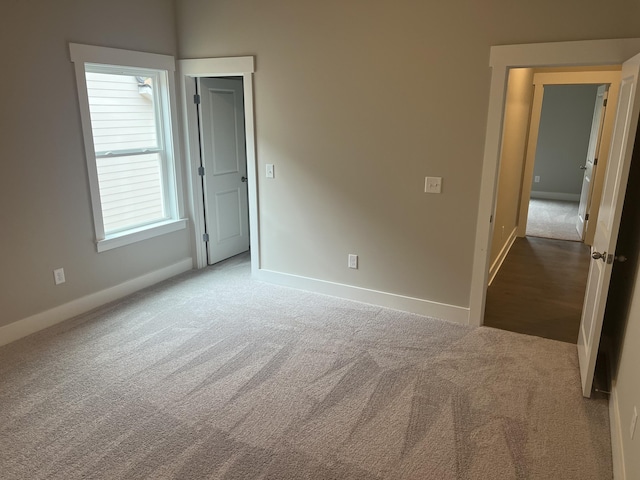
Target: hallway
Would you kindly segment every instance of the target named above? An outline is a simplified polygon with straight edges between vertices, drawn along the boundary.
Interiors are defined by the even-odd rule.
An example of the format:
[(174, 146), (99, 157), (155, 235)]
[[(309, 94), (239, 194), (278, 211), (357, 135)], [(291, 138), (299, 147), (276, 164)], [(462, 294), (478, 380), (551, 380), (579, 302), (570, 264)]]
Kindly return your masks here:
[(581, 243), (577, 242), (531, 237), (524, 237), (516, 240), (496, 277), (488, 289), (484, 325), (497, 328), (576, 344), (577, 339), (589, 266), (589, 247)]

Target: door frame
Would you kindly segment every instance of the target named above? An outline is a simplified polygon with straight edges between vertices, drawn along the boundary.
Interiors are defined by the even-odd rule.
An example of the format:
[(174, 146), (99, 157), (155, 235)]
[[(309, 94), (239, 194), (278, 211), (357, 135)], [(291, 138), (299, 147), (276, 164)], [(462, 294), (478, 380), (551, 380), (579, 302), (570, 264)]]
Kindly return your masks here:
[[(609, 150), (609, 146), (614, 125), (620, 81), (620, 69), (616, 70), (573, 72), (544, 72), (534, 73), (533, 79), (534, 87), (533, 105), (527, 142), (520, 201), (520, 207), (518, 219), (518, 237), (526, 237), (526, 228), (528, 216), (528, 204), (531, 194), (536, 152), (544, 93), (544, 87), (548, 85), (594, 85), (609, 84), (609, 101), (605, 112), (602, 133), (602, 141), (600, 145), (600, 154), (596, 153), (598, 160), (596, 175), (593, 181), (592, 199), (600, 199)], [(594, 229), (586, 230), (583, 242), (589, 246), (592, 242)], [(590, 213), (590, 219), (596, 220), (599, 208), (599, 202)]]
[(479, 326), (483, 325), (490, 257), (498, 173), (508, 76), (510, 68), (553, 67), (610, 65), (622, 64), (640, 51), (640, 38), (628, 39), (596, 40), (550, 43), (495, 46), (490, 49), (489, 65), (491, 69), (491, 78), (490, 91), (478, 210), (469, 309), (469, 325)]
[(188, 188), (188, 199), (189, 213), (192, 220), (192, 246), (195, 253), (195, 267), (199, 269), (207, 266), (207, 257), (206, 246), (203, 240), (205, 229), (202, 182), (198, 172), (200, 164), (200, 145), (197, 109), (192, 97), (196, 94), (195, 79), (199, 77), (220, 77), (237, 76), (243, 78), (244, 111), (245, 123), (249, 221), (251, 261), (251, 270), (254, 275), (260, 267), (259, 216), (257, 194), (257, 170), (253, 86), (253, 74), (255, 70), (255, 58), (251, 56), (239, 57), (188, 59), (178, 61), (180, 96), (182, 103), (184, 149)]

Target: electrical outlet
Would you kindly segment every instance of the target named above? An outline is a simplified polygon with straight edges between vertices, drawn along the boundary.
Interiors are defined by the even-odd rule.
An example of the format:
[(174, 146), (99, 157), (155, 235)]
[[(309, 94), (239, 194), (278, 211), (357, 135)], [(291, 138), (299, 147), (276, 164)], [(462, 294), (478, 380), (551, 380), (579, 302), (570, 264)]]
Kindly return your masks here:
[(540, 176), (535, 176), (534, 179), (534, 183), (539, 183), (540, 181)]
[(438, 194), (441, 193), (442, 185), (442, 177), (425, 177), (425, 185), (424, 189), (425, 193), (434, 193)]
[(358, 255), (353, 254), (349, 254), (348, 257), (348, 267), (352, 269), (358, 269)]
[(632, 418), (630, 426), (630, 438), (633, 440), (638, 417), (637, 408), (635, 405)]
[(274, 178), (274, 165), (272, 164), (266, 164), (266, 177), (269, 178)]
[(64, 270), (63, 268), (58, 268), (60, 269), (56, 269), (53, 271), (55, 284), (58, 285), (66, 282)]

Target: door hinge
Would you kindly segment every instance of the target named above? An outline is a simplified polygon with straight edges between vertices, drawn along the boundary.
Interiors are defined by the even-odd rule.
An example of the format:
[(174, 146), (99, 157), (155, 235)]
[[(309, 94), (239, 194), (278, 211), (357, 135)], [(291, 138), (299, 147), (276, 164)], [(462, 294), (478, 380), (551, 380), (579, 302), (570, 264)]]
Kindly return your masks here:
[(209, 235), (208, 233), (204, 233), (203, 236), (203, 241), (205, 242), (209, 242)]
[(194, 103), (199, 105), (200, 103), (200, 95), (198, 94), (194, 94)]
[(203, 166), (199, 166), (198, 169), (198, 175), (202, 177), (203, 176), (205, 175), (205, 170)]
[(595, 166), (597, 166), (598, 162), (598, 158), (595, 158), (593, 164)]
[(493, 221), (493, 215), (491, 215), (490, 218), (490, 223), (494, 222)]
[(608, 102), (608, 99), (604, 99), (603, 102), (603, 106), (606, 107)]
[(589, 220), (589, 216), (588, 212), (585, 216), (585, 221), (588, 221)]

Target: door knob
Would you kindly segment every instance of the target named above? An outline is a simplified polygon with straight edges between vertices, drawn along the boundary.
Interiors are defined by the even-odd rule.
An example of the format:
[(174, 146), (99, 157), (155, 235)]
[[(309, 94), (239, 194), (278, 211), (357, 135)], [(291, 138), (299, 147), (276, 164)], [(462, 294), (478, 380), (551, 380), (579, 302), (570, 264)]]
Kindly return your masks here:
[(579, 167), (581, 170), (586, 170), (587, 168), (587, 166), (583, 165)]
[(248, 181), (248, 178), (244, 176), (243, 177), (242, 175), (241, 180), (243, 183)]
[(591, 255), (594, 260), (598, 260), (600, 259), (604, 261), (606, 261), (606, 256), (607, 256), (606, 252), (602, 253), (595, 251)]

